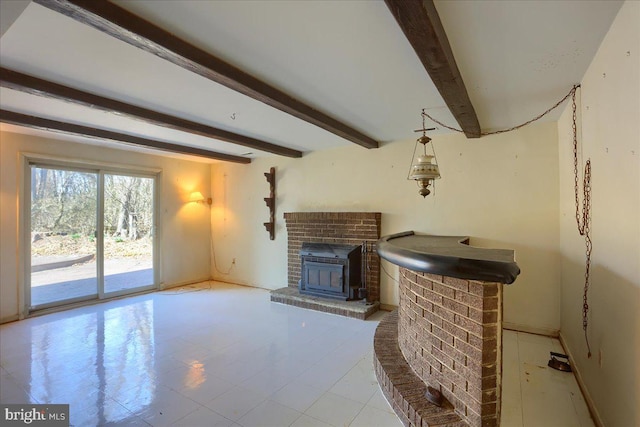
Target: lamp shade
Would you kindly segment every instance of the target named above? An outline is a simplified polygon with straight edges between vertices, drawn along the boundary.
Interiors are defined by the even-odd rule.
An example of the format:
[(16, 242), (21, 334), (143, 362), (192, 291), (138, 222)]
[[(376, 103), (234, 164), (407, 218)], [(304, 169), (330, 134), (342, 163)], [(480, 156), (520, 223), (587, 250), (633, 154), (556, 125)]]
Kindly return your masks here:
[(440, 177), (439, 169), (437, 164), (432, 163), (432, 159), (436, 157), (427, 154), (418, 156), (417, 161), (412, 167), (411, 173), (408, 179), (417, 180), (428, 180), (439, 179)]
[(189, 197), (189, 202), (203, 202), (205, 199), (201, 192), (197, 191), (196, 192), (192, 192)]

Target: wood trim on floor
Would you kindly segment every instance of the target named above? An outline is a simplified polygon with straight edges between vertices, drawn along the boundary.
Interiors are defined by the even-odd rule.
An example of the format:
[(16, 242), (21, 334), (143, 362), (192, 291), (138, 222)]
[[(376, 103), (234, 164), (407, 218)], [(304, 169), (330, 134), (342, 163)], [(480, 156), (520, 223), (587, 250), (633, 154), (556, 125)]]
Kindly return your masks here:
[(586, 403), (592, 419), (597, 427), (605, 427), (604, 423), (587, 388), (579, 369), (577, 365), (574, 363), (575, 359), (565, 340), (564, 336), (560, 331), (559, 340), (566, 354), (571, 362), (571, 367), (579, 387)]
[(534, 327), (527, 325), (517, 323), (507, 322), (503, 322), (502, 327), (503, 329), (508, 330), (519, 332), (523, 332), (532, 334), (545, 336), (555, 338), (559, 338), (559, 330), (550, 328)]

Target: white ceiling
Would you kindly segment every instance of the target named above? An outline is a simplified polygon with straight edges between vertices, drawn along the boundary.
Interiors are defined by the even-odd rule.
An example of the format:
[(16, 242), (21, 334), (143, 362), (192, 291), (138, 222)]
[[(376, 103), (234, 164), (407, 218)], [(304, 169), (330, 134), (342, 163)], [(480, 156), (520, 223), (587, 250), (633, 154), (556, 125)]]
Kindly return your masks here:
[[(383, 143), (412, 138), (421, 124), (421, 108), (445, 123), (459, 127), (383, 1), (164, 1), (116, 1), (119, 5)], [(0, 42), (0, 66), (111, 98), (199, 122), (305, 152), (347, 145), (351, 142), (231, 90), (37, 4), (29, 3), (21, 14), (12, 1), (0, 0), (0, 16), (18, 16), (12, 24), (4, 22)], [(534, 117), (563, 97), (582, 77), (620, 7), (620, 1), (436, 1), (436, 5), (483, 131), (510, 127)], [(0, 88), (0, 107), (8, 110), (237, 155), (254, 158), (271, 154), (80, 106)], [(1, 128), (25, 133), (20, 127), (3, 124)], [(559, 110), (546, 119), (557, 120)], [(449, 132), (439, 128), (434, 134)]]

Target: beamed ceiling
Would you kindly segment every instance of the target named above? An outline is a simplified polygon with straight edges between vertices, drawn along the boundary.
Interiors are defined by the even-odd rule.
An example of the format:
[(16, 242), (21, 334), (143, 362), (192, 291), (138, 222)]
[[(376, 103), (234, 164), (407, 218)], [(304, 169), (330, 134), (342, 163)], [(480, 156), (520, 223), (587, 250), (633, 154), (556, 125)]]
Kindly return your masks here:
[[(412, 138), (421, 124), (420, 112), (423, 108), (436, 119), (461, 129), (468, 138), (479, 138), (480, 132), (510, 127), (534, 117), (563, 97), (582, 77), (620, 7), (621, 1), (395, 1), (204, 1), (0, 0), (2, 31), (0, 42), (0, 128), (12, 132), (41, 134), (74, 141), (198, 158), (202, 160), (250, 163), (252, 158), (275, 155), (297, 158), (307, 152), (354, 144), (372, 150), (385, 143)], [(434, 135), (451, 132), (430, 122)], [(556, 120), (561, 111), (555, 111), (543, 120)]]

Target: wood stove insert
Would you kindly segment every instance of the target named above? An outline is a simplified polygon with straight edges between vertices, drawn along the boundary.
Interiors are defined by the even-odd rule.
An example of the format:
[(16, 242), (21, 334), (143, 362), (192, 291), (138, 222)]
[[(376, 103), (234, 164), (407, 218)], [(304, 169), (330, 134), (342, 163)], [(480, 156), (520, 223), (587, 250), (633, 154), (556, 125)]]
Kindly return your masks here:
[(303, 294), (345, 300), (351, 300), (358, 299), (358, 289), (362, 287), (361, 279), (362, 257), (362, 246), (324, 243), (303, 243), (299, 253), (301, 258), (301, 279), (299, 283), (299, 291)]

